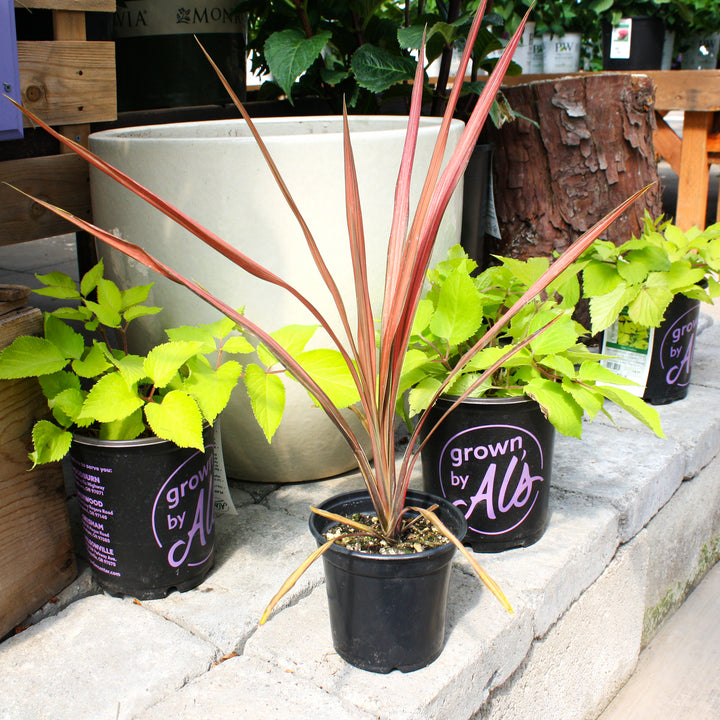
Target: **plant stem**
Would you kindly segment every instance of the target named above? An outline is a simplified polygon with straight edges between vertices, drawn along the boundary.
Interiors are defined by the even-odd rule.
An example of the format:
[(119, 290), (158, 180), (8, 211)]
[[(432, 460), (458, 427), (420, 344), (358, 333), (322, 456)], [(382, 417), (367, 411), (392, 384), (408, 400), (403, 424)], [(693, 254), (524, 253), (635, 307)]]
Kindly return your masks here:
[(303, 0), (293, 0), (300, 20), (303, 27), (305, 33), (308, 38), (312, 37), (314, 33), (310, 24), (304, 4)]
[[(446, 97), (446, 93), (453, 53), (453, 43), (445, 46), (442, 53), (439, 75), (433, 95), (433, 98), (430, 115), (437, 116), (441, 114)], [(450, 0), (448, 11), (447, 23), (452, 23), (459, 17), (461, 8), (461, 0)]]

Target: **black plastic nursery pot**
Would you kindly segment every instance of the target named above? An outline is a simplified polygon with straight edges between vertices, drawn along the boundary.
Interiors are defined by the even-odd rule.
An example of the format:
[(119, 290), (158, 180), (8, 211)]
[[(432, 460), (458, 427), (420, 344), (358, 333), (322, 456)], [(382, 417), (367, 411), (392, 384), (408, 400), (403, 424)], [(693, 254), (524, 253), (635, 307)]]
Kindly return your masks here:
[[(507, 398), (468, 398), (450, 412), (428, 439), (422, 451), (423, 488), (427, 491), (445, 498), (463, 512), (469, 526), (464, 542), (478, 552), (495, 552), (531, 545), (541, 538), (547, 528), (549, 497), (555, 430), (534, 400), (523, 397)], [(431, 409), (424, 425), (428, 432), (458, 398), (443, 396)]]
[[(367, 671), (386, 673), (396, 669), (407, 673), (427, 666), (439, 656), (444, 644), (447, 600), (452, 558), (456, 548), (449, 543), (417, 554), (399, 555), (383, 555), (364, 553), (333, 545), (323, 556), (333, 644), (339, 655), (350, 664)], [(406, 505), (426, 508), (438, 503), (436, 513), (443, 523), (461, 540), (467, 526), (461, 513), (445, 500), (425, 493), (408, 491)], [(370, 496), (364, 491), (340, 494), (323, 503), (320, 508), (345, 516), (373, 511)], [(310, 529), (319, 545), (326, 541), (324, 534), (335, 522), (313, 514), (309, 520)]]
[(213, 491), (214, 453), (212, 427), (204, 431), (205, 451), (178, 447), (168, 441), (152, 438), (124, 441), (107, 441), (75, 436), (69, 454), (78, 497), (84, 541), (94, 577), (106, 591), (115, 595), (129, 595), (142, 600), (164, 597), (172, 590), (185, 591), (199, 585), (214, 563), (215, 525)]
[(692, 361), (698, 321), (700, 301), (678, 293), (668, 307), (659, 328), (651, 329), (639, 327), (621, 315), (617, 323), (603, 333), (602, 353), (612, 358), (602, 362), (615, 372), (644, 386), (642, 397), (646, 402), (656, 405), (667, 404), (686, 397), (691, 379)]
[(611, 71), (660, 69), (662, 64), (662, 55), (665, 31), (664, 23), (657, 17), (642, 16), (622, 19), (620, 26), (614, 27), (607, 21), (602, 22), (602, 32), (603, 69)]

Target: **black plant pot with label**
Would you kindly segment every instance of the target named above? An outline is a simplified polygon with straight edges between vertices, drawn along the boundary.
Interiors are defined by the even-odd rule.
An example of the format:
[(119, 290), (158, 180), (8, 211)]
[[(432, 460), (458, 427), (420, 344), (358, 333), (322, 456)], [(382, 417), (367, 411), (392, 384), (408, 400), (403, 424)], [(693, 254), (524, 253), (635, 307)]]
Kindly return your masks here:
[[(456, 548), (450, 543), (420, 553), (404, 555), (382, 555), (363, 553), (334, 545), (323, 555), (331, 627), (334, 647), (342, 658), (356, 667), (373, 672), (387, 673), (395, 669), (408, 672), (427, 666), (440, 655), (444, 643), (447, 599), (452, 557)], [(426, 508), (438, 503), (437, 516), (461, 540), (466, 526), (462, 514), (447, 501), (424, 493), (408, 491), (406, 505)], [(319, 507), (343, 516), (374, 511), (368, 493), (361, 491), (334, 496)], [(324, 534), (335, 522), (313, 514), (309, 520), (310, 529), (319, 545), (325, 542)]]
[(652, 354), (646, 387), (643, 399), (652, 404), (667, 404), (686, 397), (689, 388), (695, 339), (699, 314), (699, 301), (677, 294), (666, 311), (663, 321), (653, 333)]
[[(549, 496), (555, 431), (534, 400), (523, 397), (507, 398), (468, 398), (451, 411), (429, 438), (422, 451), (423, 484), (425, 490), (445, 498), (464, 513), (468, 526), (465, 542), (477, 552), (494, 552), (531, 545), (541, 538), (547, 528)], [(430, 411), (425, 427), (431, 429), (457, 399), (448, 396), (440, 398)]]
[(69, 455), (77, 492), (84, 541), (94, 577), (112, 595), (129, 595), (142, 600), (164, 597), (172, 590), (185, 591), (199, 585), (214, 563), (215, 522), (213, 496), (213, 436), (211, 426), (204, 430), (205, 452), (190, 448), (180, 448), (168, 441), (152, 438), (124, 441), (105, 441), (75, 435)]

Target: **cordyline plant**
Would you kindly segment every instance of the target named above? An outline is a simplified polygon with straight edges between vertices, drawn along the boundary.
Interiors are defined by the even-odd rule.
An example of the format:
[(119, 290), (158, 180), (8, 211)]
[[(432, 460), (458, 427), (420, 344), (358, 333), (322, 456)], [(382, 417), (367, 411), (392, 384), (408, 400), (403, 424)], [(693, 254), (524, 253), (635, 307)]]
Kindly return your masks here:
[[(423, 53), (418, 62), (404, 146), (394, 200), (394, 210), (388, 246), (384, 295), (377, 337), (369, 290), (361, 209), (347, 117), (344, 113), (344, 156), (347, 222), (353, 270), (357, 326), (353, 330), (343, 298), (310, 232), (255, 127), (227, 82), (220, 76), (255, 138), (285, 198), (299, 222), (320, 275), (333, 298), (346, 337), (343, 342), (333, 330), (330, 322), (295, 288), (144, 187), (76, 143), (61, 136), (26, 110), (25, 114), (58, 138), (61, 142), (247, 272), (289, 292), (312, 313), (342, 355), (356, 387), (374, 462), (337, 408), (313, 377), (268, 333), (196, 283), (185, 278), (138, 247), (41, 200), (35, 200), (116, 249), (188, 289), (224, 313), (247, 332), (254, 334), (318, 403), (344, 437), (353, 452), (380, 523), (382, 536), (391, 539), (397, 535), (408, 510), (419, 512), (463, 552), (486, 585), (511, 612), (504, 594), (431, 510), (406, 507), (405, 497), (420, 448), (417, 437), (426, 415), (422, 415), (403, 459), (396, 465), (395, 436), (395, 409), (401, 390), (400, 379), (414, 319), (441, 219), (453, 192), (461, 178), (523, 30), (526, 16), (494, 69), (445, 168), (441, 171), (449, 129), (463, 82), (454, 83), (413, 221), (409, 220), (410, 181), (421, 110)], [(501, 330), (503, 326), (560, 273), (636, 199), (638, 192), (598, 223), (563, 254), (459, 361), (456, 373)], [(313, 552), (275, 596), (260, 621), (264, 622), (276, 603), (307, 567), (331, 545), (330, 541)], [(483, 1), (478, 8), (456, 78), (464, 78), (475, 37), (486, 5)], [(455, 376), (452, 372), (435, 395), (439, 396)], [(487, 372), (495, 371), (502, 359)], [(505, 360), (516, 350), (510, 348)]]

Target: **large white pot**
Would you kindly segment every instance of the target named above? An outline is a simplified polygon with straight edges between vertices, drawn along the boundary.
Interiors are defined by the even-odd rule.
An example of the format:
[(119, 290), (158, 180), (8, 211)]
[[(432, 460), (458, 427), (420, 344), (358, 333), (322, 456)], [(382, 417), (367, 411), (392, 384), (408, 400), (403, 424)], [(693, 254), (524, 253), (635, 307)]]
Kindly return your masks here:
[[(315, 268), (298, 225), (276, 185), (243, 120), (138, 127), (105, 131), (90, 136), (91, 149), (189, 214), (236, 247), (301, 289), (326, 314), (335, 319), (332, 302)], [(290, 323), (314, 323), (313, 317), (288, 294), (250, 276), (97, 171), (90, 172), (94, 219), (97, 223), (138, 244), (180, 272), (193, 279), (235, 307), (245, 306), (246, 315), (268, 331)], [(258, 119), (257, 125), (345, 297), (351, 318), (355, 316), (345, 210), (341, 117)], [(290, 482), (333, 476), (354, 467), (354, 460), (338, 431), (297, 385), (288, 381), (287, 411), (270, 447), (251, 414), (245, 389), (237, 389), (223, 417), (223, 443), (229, 476), (255, 481)], [(395, 185), (407, 120), (400, 117), (360, 116), (349, 118), (363, 210), (372, 301), (375, 308), (380, 308)], [(179, 287), (116, 253), (101, 250), (108, 270), (124, 285), (155, 281), (151, 302), (166, 308), (159, 316), (142, 320), (142, 335), (134, 338), (143, 347), (165, 337), (161, 328), (216, 320), (218, 312)], [(417, 200), (439, 126), (439, 119), (425, 118), (421, 121), (412, 195)], [(436, 259), (461, 238), (462, 187), (457, 188), (437, 237)], [(454, 122), (448, 147), (454, 148), (462, 131), (462, 122)], [(329, 340), (319, 336), (316, 345), (327, 346)]]

